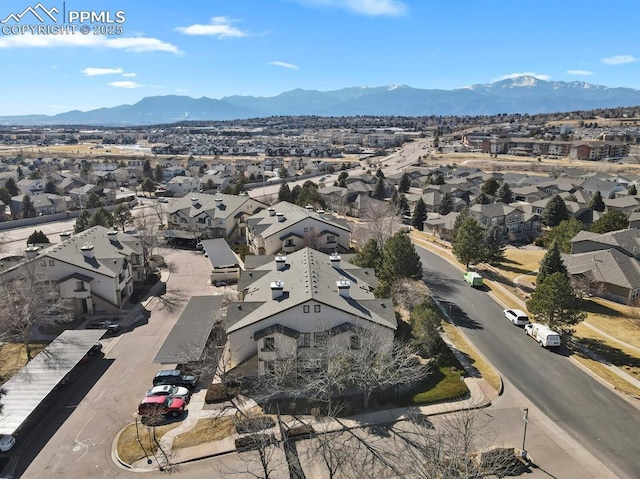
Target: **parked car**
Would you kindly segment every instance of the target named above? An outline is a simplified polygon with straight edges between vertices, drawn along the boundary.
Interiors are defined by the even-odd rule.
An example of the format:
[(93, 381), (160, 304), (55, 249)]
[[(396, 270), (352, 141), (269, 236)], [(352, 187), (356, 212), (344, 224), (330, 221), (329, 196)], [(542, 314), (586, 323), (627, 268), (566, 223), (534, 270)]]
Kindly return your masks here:
[(12, 435), (7, 434), (4, 434), (0, 435), (0, 451), (2, 452), (6, 452), (12, 449), (15, 444), (15, 437)]
[(147, 396), (142, 401), (138, 407), (138, 414), (142, 416), (146, 416), (158, 414), (170, 416), (176, 418), (180, 416), (184, 413), (186, 403), (182, 398), (167, 396)]
[(173, 385), (185, 387), (191, 390), (195, 388), (198, 378), (197, 376), (185, 374), (180, 370), (160, 370), (155, 376), (153, 380), (153, 386), (164, 385)]
[(529, 324), (529, 319), (527, 315), (522, 311), (518, 309), (504, 309), (504, 316), (509, 320), (515, 325), (520, 326), (524, 326)]
[(119, 332), (121, 327), (119, 323), (115, 323), (109, 320), (101, 320), (99, 321), (95, 321), (91, 322), (86, 325), (86, 329), (106, 329), (107, 332), (114, 333)]
[(158, 385), (160, 386), (155, 386), (148, 390), (146, 394), (147, 397), (152, 396), (164, 396), (177, 397), (183, 400), (188, 403), (191, 395), (191, 391), (185, 387), (181, 386), (169, 385)]
[(549, 348), (550, 347), (559, 347), (561, 344), (561, 338), (559, 334), (548, 327), (544, 325), (535, 323), (528, 323), (524, 329), (525, 333), (537, 341), (541, 347)]

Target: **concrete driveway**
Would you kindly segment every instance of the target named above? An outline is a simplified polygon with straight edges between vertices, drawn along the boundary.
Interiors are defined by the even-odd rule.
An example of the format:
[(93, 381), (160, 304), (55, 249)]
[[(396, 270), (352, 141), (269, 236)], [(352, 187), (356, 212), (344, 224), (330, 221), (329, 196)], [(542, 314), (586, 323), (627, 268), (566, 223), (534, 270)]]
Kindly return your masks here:
[(14, 477), (34, 478), (49, 477), (69, 478), (84, 477), (132, 477), (136, 474), (122, 469), (115, 465), (111, 456), (112, 444), (117, 432), (132, 421), (137, 405), (151, 384), (151, 380), (160, 365), (150, 363), (191, 296), (213, 293), (215, 289), (207, 284), (211, 267), (208, 259), (196, 251), (171, 249), (162, 251), (168, 263), (170, 273), (167, 283), (167, 292), (163, 301), (153, 297), (146, 304), (146, 309), (150, 314), (131, 330), (104, 342), (104, 359), (92, 362), (92, 369), (77, 380), (86, 383), (86, 394), (73, 394), (74, 390), (82, 391), (82, 384), (70, 384), (70, 393), (60, 398), (42, 418), (35, 431), (19, 443), (14, 451), (16, 457)]

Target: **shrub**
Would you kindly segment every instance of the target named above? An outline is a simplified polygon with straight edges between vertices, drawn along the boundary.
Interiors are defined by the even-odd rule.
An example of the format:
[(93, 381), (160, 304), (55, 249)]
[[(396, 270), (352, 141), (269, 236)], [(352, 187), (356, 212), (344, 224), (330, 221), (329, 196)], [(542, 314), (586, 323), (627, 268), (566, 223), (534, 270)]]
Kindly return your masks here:
[(308, 424), (302, 424), (304, 425), (294, 427), (289, 430), (287, 434), (289, 437), (304, 436), (312, 436), (315, 432), (312, 426)]
[(258, 435), (254, 435), (242, 437), (235, 439), (235, 444), (236, 450), (241, 451), (245, 451), (251, 449), (262, 447), (269, 444), (275, 444), (276, 442), (274, 435), (260, 434)]
[(214, 383), (209, 386), (206, 393), (205, 398), (205, 403), (210, 404), (227, 401), (233, 397), (229, 389), (225, 384), (219, 383)]

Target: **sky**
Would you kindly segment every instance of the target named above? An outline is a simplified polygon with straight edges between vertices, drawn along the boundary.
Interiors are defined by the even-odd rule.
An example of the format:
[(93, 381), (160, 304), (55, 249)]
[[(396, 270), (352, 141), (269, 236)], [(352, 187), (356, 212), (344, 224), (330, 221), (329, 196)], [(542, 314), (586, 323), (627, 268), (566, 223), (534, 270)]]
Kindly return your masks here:
[(640, 12), (639, 0), (612, 0), (608, 2), (577, 0), (164, 0), (144, 1), (108, 0), (3, 0), (0, 4), (0, 115), (47, 114), (132, 104), (147, 96), (172, 95), (217, 98), (235, 95), (272, 96), (298, 88), (325, 91), (357, 86), (408, 85), (415, 88), (453, 89), (525, 74), (552, 81), (581, 81), (612, 87), (640, 88), (640, 39), (637, 35)]

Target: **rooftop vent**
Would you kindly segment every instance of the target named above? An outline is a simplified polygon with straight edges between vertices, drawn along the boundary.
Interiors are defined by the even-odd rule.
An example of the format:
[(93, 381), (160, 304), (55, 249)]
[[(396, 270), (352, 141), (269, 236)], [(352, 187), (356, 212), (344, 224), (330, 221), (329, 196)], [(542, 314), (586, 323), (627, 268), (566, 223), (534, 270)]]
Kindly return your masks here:
[(305, 207), (306, 209), (306, 210), (310, 212), (313, 211), (314, 207), (313, 209), (313, 205), (309, 204)]
[(270, 217), (271, 216), (275, 216), (276, 214), (275, 209), (273, 207), (269, 207), (267, 211), (268, 211)]
[(85, 258), (94, 258), (95, 256), (93, 249), (94, 251), (94, 245), (91, 243), (86, 243), (80, 248), (82, 253)]
[(336, 283), (340, 296), (349, 298), (349, 290), (351, 285), (350, 281), (347, 280), (343, 278), (340, 278)]
[(274, 282), (272, 282), (270, 286), (272, 291), (272, 299), (276, 299), (280, 298), (283, 294), (284, 284), (285, 283), (276, 279)]
[(277, 271), (281, 271), (285, 269), (286, 265), (286, 256), (282, 255), (280, 255), (275, 257), (276, 267), (277, 267)]
[(341, 256), (337, 253), (333, 252), (330, 256), (330, 263), (333, 268), (338, 269), (340, 268)]
[(280, 212), (279, 211), (276, 215), (278, 222), (284, 222), (286, 218), (285, 217), (284, 213)]
[(320, 209), (316, 211), (320, 219), (324, 219), (325, 217), (325, 211), (322, 209)]
[(25, 255), (27, 259), (32, 259), (38, 255), (38, 252), (41, 248), (32, 244), (29, 244), (25, 250)]

